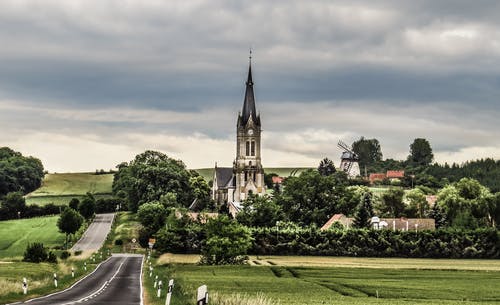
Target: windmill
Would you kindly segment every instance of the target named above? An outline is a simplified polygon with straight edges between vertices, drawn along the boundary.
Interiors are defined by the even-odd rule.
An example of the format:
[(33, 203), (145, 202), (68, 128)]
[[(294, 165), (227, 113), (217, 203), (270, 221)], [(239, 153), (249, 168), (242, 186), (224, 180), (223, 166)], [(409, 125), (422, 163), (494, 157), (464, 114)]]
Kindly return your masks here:
[(352, 149), (343, 142), (339, 140), (338, 145), (338, 147), (344, 150), (341, 156), (341, 158), (340, 169), (346, 173), (349, 177), (353, 178), (360, 175), (359, 164), (358, 166), (359, 157), (356, 153), (352, 151)]

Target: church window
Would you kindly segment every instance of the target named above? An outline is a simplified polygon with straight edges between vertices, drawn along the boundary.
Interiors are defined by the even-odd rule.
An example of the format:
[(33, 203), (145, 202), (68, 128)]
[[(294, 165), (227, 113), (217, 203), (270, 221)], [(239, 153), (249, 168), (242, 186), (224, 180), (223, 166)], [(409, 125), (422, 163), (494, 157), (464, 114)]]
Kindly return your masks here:
[(250, 154), (250, 143), (248, 140), (246, 143), (246, 156), (249, 156)]
[(244, 184), (248, 179), (248, 174), (246, 171), (245, 173)]
[(255, 156), (255, 141), (251, 141), (251, 156)]

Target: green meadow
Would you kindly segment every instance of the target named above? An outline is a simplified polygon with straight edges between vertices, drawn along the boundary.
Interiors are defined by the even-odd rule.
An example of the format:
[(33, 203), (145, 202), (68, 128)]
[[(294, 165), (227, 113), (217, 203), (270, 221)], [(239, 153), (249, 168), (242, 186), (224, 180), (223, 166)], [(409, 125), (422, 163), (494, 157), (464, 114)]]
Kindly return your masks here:
[(58, 232), (57, 223), (58, 216), (50, 216), (48, 217), (41, 217), (28, 219), (0, 221), (0, 259), (11, 258), (20, 258), (22, 257), (28, 243), (37, 242), (42, 242), (47, 247), (51, 247), (60, 246), (64, 244), (65, 235)]
[[(287, 168), (283, 167), (271, 168), (267, 168), (267, 167), (263, 169), (267, 173), (275, 173), (282, 177), (287, 177), (293, 175), (297, 176), (298, 175), (303, 171), (304, 171), (310, 168)], [(213, 180), (214, 168), (204, 168), (200, 169), (193, 169), (197, 172), (207, 181)]]
[(29, 194), (25, 197), (27, 204), (45, 205), (51, 203), (58, 205), (66, 205), (73, 197), (81, 199), (87, 192), (92, 193), (97, 199), (109, 197), (112, 191), (113, 174), (108, 174), (96, 175), (93, 173), (65, 173), (61, 174), (47, 174), (44, 179), (40, 188)]
[[(271, 304), (340, 304), (426, 304), (500, 304), (500, 271), (420, 269), (394, 269), (389, 265), (384, 268), (330, 267), (312, 267), (308, 266), (296, 267), (274, 265), (268, 266), (201, 266), (193, 264), (171, 264), (162, 266), (157, 272), (161, 274), (170, 274), (181, 283), (183, 291), (194, 291), (196, 287), (206, 284), (211, 292), (223, 297), (235, 299), (236, 296), (254, 299), (264, 296)], [(431, 267), (439, 268), (439, 262), (433, 262)], [(383, 266), (383, 259), (378, 259)]]

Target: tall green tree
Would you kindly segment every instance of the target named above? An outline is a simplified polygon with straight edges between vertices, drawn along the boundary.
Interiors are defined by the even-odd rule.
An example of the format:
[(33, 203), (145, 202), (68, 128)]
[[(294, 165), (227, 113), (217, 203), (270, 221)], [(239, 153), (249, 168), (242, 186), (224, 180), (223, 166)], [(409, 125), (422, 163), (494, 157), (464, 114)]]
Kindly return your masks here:
[(151, 203), (146, 203), (140, 206), (137, 215), (139, 222), (152, 234), (156, 232), (165, 225), (165, 220), (167, 216), (167, 211), (161, 203), (157, 202), (149, 202)]
[(91, 193), (87, 193), (86, 195), (78, 205), (78, 212), (86, 219), (91, 219), (95, 213), (96, 204), (95, 199)]
[(394, 217), (400, 217), (405, 216), (405, 205), (403, 201), (404, 191), (400, 188), (391, 188), (385, 192), (381, 196), (381, 203), (379, 209), (381, 216)]
[(126, 193), (128, 205), (131, 211), (136, 212), (139, 206), (145, 203), (160, 200), (161, 196), (169, 192), (175, 193), (177, 197), (177, 202), (183, 206), (188, 207), (195, 198), (188, 179), (192, 176), (182, 161), (173, 159), (162, 153), (154, 151), (147, 151), (136, 156), (135, 159), (127, 163), (122, 163), (117, 166), (118, 170), (114, 177), (113, 186), (113, 191), (116, 195), (122, 191)]
[(426, 166), (432, 163), (434, 157), (431, 146), (428, 140), (421, 138), (416, 138), (410, 146), (410, 153), (408, 157), (409, 164), (420, 166)]
[(324, 159), (320, 161), (318, 168), (318, 171), (321, 175), (326, 176), (332, 175), (336, 170), (333, 161), (328, 158), (325, 157)]
[(321, 227), (331, 216), (339, 212), (343, 202), (348, 184), (348, 179), (344, 172), (339, 171), (332, 175), (328, 176), (321, 176), (318, 171), (311, 169), (303, 172), (298, 177), (290, 177), (285, 180), (282, 193), (277, 198), (277, 202), (283, 209), (286, 218), (290, 221), (296, 222), (302, 225), (309, 225), (314, 224)]
[(252, 244), (252, 238), (249, 229), (226, 216), (221, 216), (217, 218), (209, 220), (205, 227), (206, 233), (206, 242), (202, 249), (202, 258), (201, 262), (204, 264), (213, 265), (238, 264), (244, 262), (246, 255)]
[(57, 222), (57, 224), (59, 231), (66, 234), (65, 245), (68, 246), (68, 240), (69, 236), (76, 233), (83, 223), (84, 219), (78, 212), (71, 208), (67, 207), (62, 212)]
[(276, 203), (272, 198), (266, 196), (250, 195), (249, 198), (243, 201), (243, 209), (237, 214), (237, 218), (238, 222), (249, 227), (271, 227), (275, 225), (277, 221), (284, 221), (284, 215), (281, 206)]
[(382, 153), (380, 144), (377, 139), (367, 139), (362, 137), (356, 141), (352, 144), (352, 149), (359, 157), (359, 163), (360, 169), (362, 172), (365, 167), (369, 170), (378, 162), (382, 160)]
[(372, 203), (372, 194), (369, 192), (367, 192), (363, 195), (362, 199), (357, 207), (354, 217), (353, 222), (353, 227), (358, 228), (371, 228), (371, 219), (374, 215)]
[(17, 152), (7, 147), (0, 147), (0, 197), (11, 192), (20, 192), (24, 194), (31, 192), (40, 187), (44, 174), (44, 169), (40, 160), (33, 157), (25, 157), (19, 152)]

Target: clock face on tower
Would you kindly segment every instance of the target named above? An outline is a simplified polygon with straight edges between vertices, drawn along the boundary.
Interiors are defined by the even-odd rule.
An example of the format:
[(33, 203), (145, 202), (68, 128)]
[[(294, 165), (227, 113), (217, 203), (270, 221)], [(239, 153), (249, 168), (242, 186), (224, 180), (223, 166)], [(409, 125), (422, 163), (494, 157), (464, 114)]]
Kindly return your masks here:
[(249, 129), (247, 132), (248, 135), (253, 135), (254, 132), (253, 129)]

